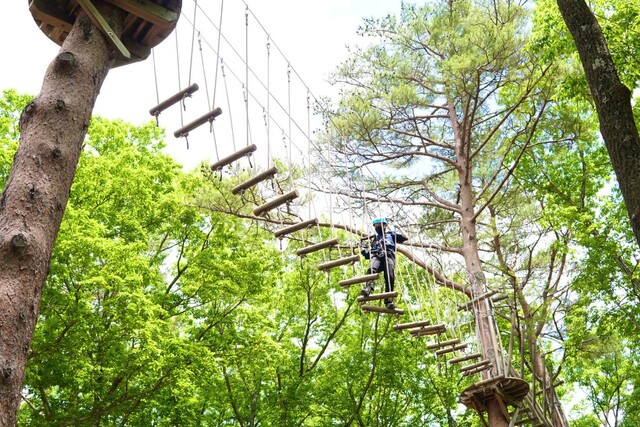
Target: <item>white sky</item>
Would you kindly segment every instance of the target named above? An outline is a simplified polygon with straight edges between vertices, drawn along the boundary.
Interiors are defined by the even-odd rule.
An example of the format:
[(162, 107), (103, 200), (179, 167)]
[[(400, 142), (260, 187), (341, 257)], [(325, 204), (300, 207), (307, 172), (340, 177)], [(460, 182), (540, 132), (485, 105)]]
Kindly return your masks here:
[[(274, 141), (297, 126), (306, 130), (307, 122), (305, 84), (317, 98), (331, 93), (325, 81), (327, 76), (347, 55), (346, 46), (364, 42), (355, 34), (363, 17), (381, 17), (389, 13), (399, 14), (401, 0), (245, 0), (258, 21), (250, 20), (248, 30), (250, 34), (249, 63), (265, 84), (267, 61), (270, 68), (271, 113), (274, 117), (269, 134)], [(183, 15), (178, 25), (179, 48), (176, 55), (176, 39), (173, 33), (155, 51), (157, 71), (154, 75), (153, 59), (111, 70), (97, 100), (94, 113), (112, 119), (120, 118), (135, 124), (141, 124), (153, 118), (147, 113), (151, 107), (188, 85), (190, 71), (201, 88), (188, 103), (181, 120), (178, 105), (161, 114), (159, 123), (167, 129), (168, 152), (187, 167), (195, 166), (199, 161), (228, 155), (234, 148), (222, 147), (217, 137), (218, 157), (213, 152), (207, 124), (190, 135), (188, 151), (184, 141), (173, 138), (175, 129), (207, 112), (209, 106), (202, 76), (205, 69), (211, 96), (215, 73), (214, 49), (217, 42), (217, 32), (204, 33), (206, 29), (213, 31), (212, 23), (219, 24), (221, 0), (200, 0), (199, 4), (206, 14), (196, 14), (196, 26), (204, 38), (201, 57), (196, 44), (194, 57), (189, 61), (193, 30), (188, 21), (193, 20), (194, 0), (183, 0)], [(35, 95), (39, 92), (46, 68), (60, 49), (37, 28), (28, 9), (28, 0), (11, 0), (4, 3), (4, 21), (0, 29), (1, 51), (5, 59), (0, 70), (0, 90), (13, 88), (21, 92)], [(216, 94), (216, 103), (225, 113), (217, 119), (215, 125), (224, 120), (225, 125), (235, 127), (246, 121), (241, 83), (237, 78), (235, 93), (231, 76), (227, 76), (231, 94), (225, 99), (220, 72)], [(222, 32), (240, 54), (245, 55), (245, 7), (242, 0), (224, 0)], [(235, 132), (234, 138), (242, 143), (249, 138), (253, 143), (260, 128), (266, 129), (261, 111), (266, 105), (266, 97), (248, 101), (258, 120), (250, 119), (251, 138), (247, 137), (246, 126)], [(244, 79), (245, 68), (240, 62), (233, 63), (234, 52), (222, 42), (220, 53), (232, 72)], [(302, 79), (287, 83), (286, 60)], [(290, 111), (276, 120), (277, 102)], [(259, 95), (260, 83), (250, 80), (249, 87)], [(272, 42), (268, 62), (265, 30)], [(177, 53), (180, 58), (180, 84), (177, 79)], [(292, 126), (289, 118), (295, 113), (299, 116)], [(233, 117), (229, 117), (228, 106), (233, 110)], [(277, 54), (276, 45), (284, 56)], [(156, 93), (156, 78), (159, 83)], [(295, 139), (295, 131), (290, 136)]]

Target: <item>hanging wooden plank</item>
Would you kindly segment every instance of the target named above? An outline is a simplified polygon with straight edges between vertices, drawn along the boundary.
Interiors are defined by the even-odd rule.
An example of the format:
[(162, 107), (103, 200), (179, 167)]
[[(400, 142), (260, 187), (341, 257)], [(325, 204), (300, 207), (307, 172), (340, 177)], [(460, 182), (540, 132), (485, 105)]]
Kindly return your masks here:
[(430, 321), (423, 320), (425, 321), (420, 321), (408, 323), (393, 325), (393, 329), (400, 332), (405, 329), (428, 326), (430, 325)]
[(452, 345), (458, 344), (460, 341), (460, 339), (453, 339), (449, 340), (443, 341), (427, 344), (426, 347), (428, 349), (436, 349)]
[(282, 205), (300, 196), (297, 190), (293, 190), (293, 191), (277, 197), (257, 207), (253, 211), (254, 216), (260, 216), (265, 213)]
[(255, 144), (252, 144), (238, 151), (211, 164), (210, 167), (212, 171), (218, 171), (222, 169), (222, 168), (243, 157), (251, 155), (251, 153), (255, 152), (257, 148)]
[(367, 296), (358, 296), (357, 298), (357, 302), (361, 303), (367, 301), (379, 300), (386, 299), (396, 298), (399, 294), (396, 292), (386, 292), (384, 293), (374, 294)]
[(149, 112), (152, 116), (157, 117), (160, 113), (176, 103), (182, 100), (187, 97), (189, 97), (195, 92), (199, 89), (198, 85), (195, 83), (178, 92), (172, 96), (166, 99), (154, 107), (149, 110)]
[(314, 226), (318, 225), (318, 220), (319, 219), (315, 218), (310, 220), (305, 221), (274, 231), (274, 236), (278, 238), (288, 234)]
[(360, 309), (364, 312), (373, 312), (389, 314), (393, 314), (400, 315), (404, 314), (404, 310), (396, 308), (391, 309), (386, 307), (376, 306), (362, 305)]
[(314, 252), (337, 245), (340, 241), (336, 238), (328, 240), (319, 243), (302, 248), (297, 250), (296, 253), (299, 257)]
[(355, 284), (378, 280), (379, 276), (380, 273), (373, 273), (375, 274), (370, 274), (353, 278), (343, 280), (339, 282), (339, 286), (345, 287), (350, 286)]
[(450, 347), (438, 350), (435, 351), (436, 356), (440, 356), (449, 353), (459, 350), (465, 349), (467, 346), (467, 344), (461, 344)]
[(468, 302), (464, 304), (457, 307), (458, 312), (459, 311), (470, 310), (473, 306), (474, 304), (483, 300), (491, 297), (496, 294), (497, 294), (497, 291), (491, 291), (489, 292), (481, 295), (477, 297), (472, 299)]
[(486, 367), (487, 365), (491, 365), (491, 360), (487, 359), (482, 360), (482, 361), (461, 367), (459, 371), (464, 372), (476, 369), (480, 367)]
[(446, 332), (445, 324), (438, 324), (436, 325), (428, 326), (415, 329), (408, 331), (413, 337), (418, 338), (424, 336), (430, 335), (439, 334)]
[(353, 255), (353, 256), (341, 258), (334, 260), (328, 261), (319, 265), (318, 264), (318, 269), (322, 271), (327, 270), (340, 266), (354, 263), (360, 260), (360, 255)]
[(210, 123), (217, 117), (222, 114), (222, 110), (219, 106), (210, 112), (205, 114), (197, 119), (186, 125), (174, 132), (174, 136), (177, 138), (184, 137), (188, 136), (189, 132), (195, 129), (203, 124), (208, 122)]
[(260, 173), (251, 178), (246, 181), (241, 183), (233, 188), (231, 192), (235, 195), (239, 194), (263, 181), (271, 178), (276, 175), (278, 171), (276, 167), (273, 167)]
[(475, 353), (468, 355), (462, 356), (455, 358), (450, 359), (449, 362), (451, 364), (459, 363), (462, 362), (475, 359), (482, 357), (482, 353)]

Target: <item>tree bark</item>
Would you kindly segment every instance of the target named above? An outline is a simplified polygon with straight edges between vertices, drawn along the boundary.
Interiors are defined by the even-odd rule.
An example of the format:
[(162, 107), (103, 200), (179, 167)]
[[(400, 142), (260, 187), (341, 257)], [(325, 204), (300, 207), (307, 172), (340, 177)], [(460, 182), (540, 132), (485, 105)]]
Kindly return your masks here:
[[(37, 319), (42, 290), (49, 271), (51, 254), (67, 202), (95, 102), (102, 84), (115, 59), (115, 51), (85, 14), (81, 12), (59, 53), (47, 69), (40, 94), (25, 108), (20, 119), (20, 141), (11, 172), (0, 200), (0, 427), (13, 426), (16, 422), (28, 353)], [(110, 6), (98, 7), (118, 35), (121, 31), (123, 19), (120, 10)]]
[(640, 247), (640, 139), (633, 115), (631, 103), (631, 91), (620, 81), (601, 29), (595, 17), (584, 0), (557, 0), (558, 6), (565, 22), (574, 39), (595, 104), (599, 119), (601, 133), (608, 151), (627, 210), (636, 240)]

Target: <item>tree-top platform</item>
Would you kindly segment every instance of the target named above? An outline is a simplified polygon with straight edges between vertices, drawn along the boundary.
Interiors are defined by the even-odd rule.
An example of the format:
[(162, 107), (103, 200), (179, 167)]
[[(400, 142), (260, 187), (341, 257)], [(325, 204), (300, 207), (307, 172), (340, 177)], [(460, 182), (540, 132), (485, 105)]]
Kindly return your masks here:
[(29, 0), (29, 9), (36, 23), (43, 33), (60, 46), (69, 33), (79, 12), (84, 10), (94, 23), (118, 50), (120, 54), (116, 60), (116, 66), (146, 59), (150, 53), (151, 49), (165, 39), (174, 29), (180, 15), (182, 0), (102, 0), (106, 3), (123, 10), (125, 14), (123, 32), (119, 37), (111, 31), (109, 25), (96, 8), (91, 0)]
[(490, 379), (484, 380), (470, 386), (463, 390), (460, 396), (460, 402), (469, 408), (474, 409), (480, 413), (486, 411), (486, 403), (491, 400), (496, 399), (505, 404), (513, 406), (517, 406), (525, 397), (529, 391), (529, 386), (528, 382), (522, 379), (513, 377), (506, 377), (501, 375)]

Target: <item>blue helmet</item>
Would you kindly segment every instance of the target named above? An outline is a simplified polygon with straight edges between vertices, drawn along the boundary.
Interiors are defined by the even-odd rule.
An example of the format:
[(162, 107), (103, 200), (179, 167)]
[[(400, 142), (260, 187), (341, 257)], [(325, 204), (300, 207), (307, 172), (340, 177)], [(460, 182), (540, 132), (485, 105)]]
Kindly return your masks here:
[(388, 224), (387, 219), (385, 218), (377, 218), (373, 220), (372, 224), (374, 227), (378, 224)]

